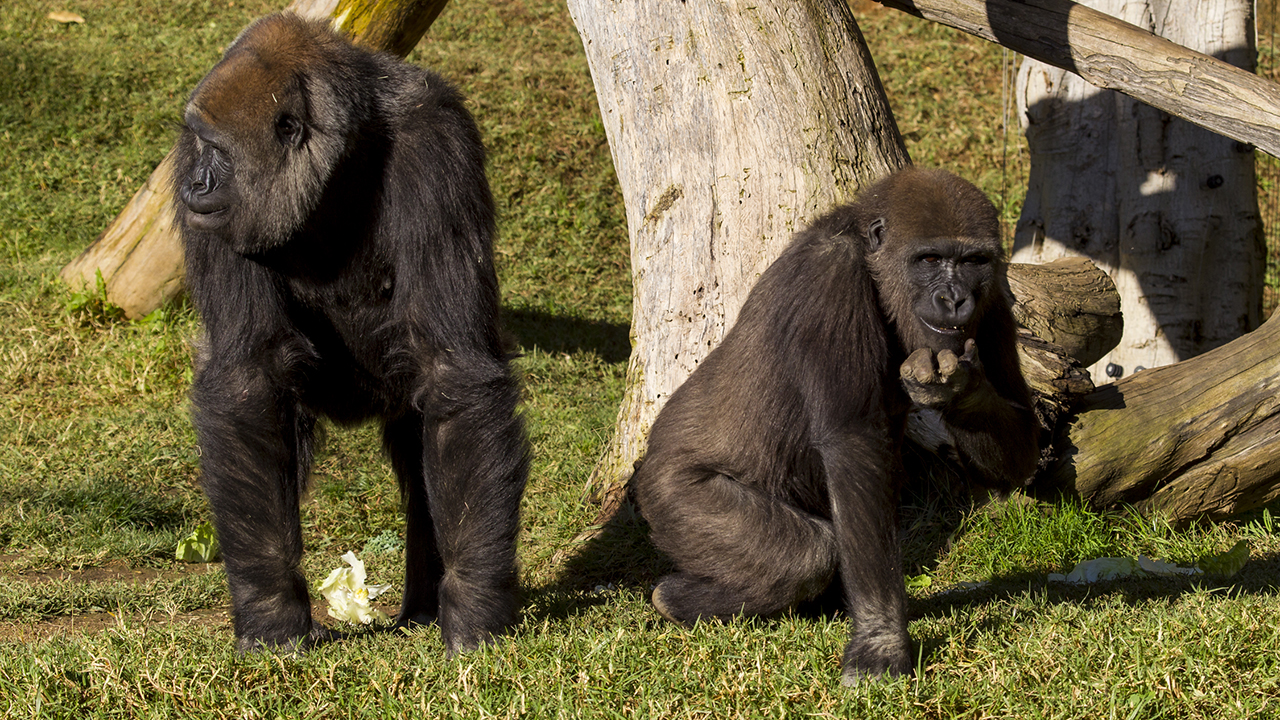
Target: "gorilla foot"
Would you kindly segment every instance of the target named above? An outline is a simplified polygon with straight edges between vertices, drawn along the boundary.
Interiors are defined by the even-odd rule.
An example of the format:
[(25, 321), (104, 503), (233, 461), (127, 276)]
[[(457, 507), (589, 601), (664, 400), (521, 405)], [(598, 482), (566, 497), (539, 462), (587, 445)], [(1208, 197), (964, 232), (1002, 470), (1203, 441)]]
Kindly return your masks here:
[(260, 637), (243, 637), (237, 638), (237, 649), (242, 653), (271, 652), (281, 654), (291, 654), (304, 652), (321, 645), (341, 640), (348, 636), (347, 633), (313, 622), (310, 631), (304, 635), (279, 640)]
[(778, 603), (751, 598), (741, 591), (712, 580), (703, 579), (687, 573), (675, 573), (662, 577), (654, 589), (650, 599), (658, 613), (670, 621), (689, 627), (700, 620), (726, 620), (745, 615), (768, 615), (781, 609)]
[(393, 626), (392, 630), (407, 629), (436, 624), (438, 619), (434, 613), (424, 612), (401, 612), (397, 617)]
[(914, 669), (911, 662), (911, 638), (904, 633), (884, 632), (880, 633), (856, 632), (845, 648), (842, 666), (842, 686), (853, 686), (866, 682), (913, 674)]
[(670, 592), (670, 587), (668, 583), (664, 582), (660, 582), (654, 589), (651, 597), (651, 601), (655, 609), (661, 616), (669, 621), (679, 624), (687, 624), (676, 615), (674, 610), (670, 603), (664, 596), (664, 586), (667, 588), (665, 592)]

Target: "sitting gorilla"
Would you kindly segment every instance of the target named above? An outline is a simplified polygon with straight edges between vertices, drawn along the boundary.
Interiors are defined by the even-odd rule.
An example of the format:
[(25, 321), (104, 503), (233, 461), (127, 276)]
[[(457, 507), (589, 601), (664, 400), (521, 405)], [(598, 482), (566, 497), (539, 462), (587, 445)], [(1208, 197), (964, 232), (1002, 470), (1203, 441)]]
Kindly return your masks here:
[(960, 461), (975, 483), (1006, 488), (1021, 486), (1036, 470), (1038, 425), (1020, 372), (995, 208), (976, 187), (943, 171), (906, 168), (865, 189), (854, 204), (839, 207), (800, 232), (752, 290), (734, 327), (665, 405), (651, 431), (646, 456), (633, 478), (633, 489), (657, 546), (675, 560), (679, 571), (661, 579), (651, 598), (659, 613), (671, 620), (687, 624), (701, 618), (775, 614), (823, 592), (835, 579), (842, 585), (854, 629), (843, 656), (843, 679), (849, 684), (866, 675), (911, 673), (912, 660), (898, 538), (897, 508), (905, 418), (913, 403), (940, 412)]

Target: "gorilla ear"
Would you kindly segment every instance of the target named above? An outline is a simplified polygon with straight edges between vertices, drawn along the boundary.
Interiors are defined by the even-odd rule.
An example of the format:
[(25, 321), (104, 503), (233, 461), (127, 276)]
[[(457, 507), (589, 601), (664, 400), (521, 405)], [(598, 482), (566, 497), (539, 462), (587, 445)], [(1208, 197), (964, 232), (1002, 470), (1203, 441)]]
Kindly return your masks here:
[(868, 225), (866, 230), (866, 234), (868, 242), (868, 252), (872, 253), (876, 251), (883, 245), (886, 226), (885, 220), (882, 216), (871, 221)]
[(296, 147), (301, 144), (304, 133), (304, 126), (302, 121), (295, 116), (288, 113), (283, 113), (276, 119), (275, 128), (276, 137), (281, 144), (287, 147)]

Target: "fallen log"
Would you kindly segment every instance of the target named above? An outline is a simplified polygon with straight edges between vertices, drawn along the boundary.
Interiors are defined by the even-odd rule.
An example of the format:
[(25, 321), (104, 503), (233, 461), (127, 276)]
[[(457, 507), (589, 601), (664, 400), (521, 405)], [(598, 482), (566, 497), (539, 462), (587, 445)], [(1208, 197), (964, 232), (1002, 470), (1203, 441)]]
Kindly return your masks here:
[(1037, 484), (1073, 492), (1097, 509), (1129, 504), (1145, 514), (1164, 517), (1179, 525), (1197, 519), (1221, 519), (1280, 498), (1280, 354), (1280, 314), (1276, 314), (1262, 327), (1223, 346), (1186, 361), (1142, 371), (1084, 395), (1073, 405), (1073, 416), (1056, 438), (1057, 462), (1040, 475)]

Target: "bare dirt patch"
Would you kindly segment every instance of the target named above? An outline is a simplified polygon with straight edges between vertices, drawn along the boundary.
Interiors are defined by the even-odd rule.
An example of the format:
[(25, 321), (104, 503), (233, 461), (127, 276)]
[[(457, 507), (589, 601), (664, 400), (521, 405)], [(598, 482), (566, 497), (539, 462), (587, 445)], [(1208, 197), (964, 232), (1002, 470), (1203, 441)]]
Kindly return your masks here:
[[(30, 642), (54, 637), (92, 635), (107, 629), (143, 625), (160, 628), (170, 626), (205, 626), (212, 632), (225, 634), (231, 643), (232, 625), (229, 607), (170, 614), (161, 612), (97, 612), (47, 617), (34, 621), (0, 622), (0, 642)], [(221, 564), (180, 564), (165, 568), (135, 568), (121, 562), (113, 562), (102, 566), (79, 569), (25, 570), (23, 558), (17, 555), (0, 555), (0, 577), (24, 582), (34, 585), (50, 582), (72, 582), (81, 583), (122, 582), (141, 584), (160, 579), (176, 579), (184, 576), (210, 572)], [(313, 601), (312, 617), (315, 622), (331, 626), (339, 625), (327, 615), (327, 605), (323, 600)], [(400, 607), (394, 603), (374, 603), (380, 609), (393, 618)]]
[(170, 579), (208, 572), (211, 567), (220, 567), (220, 565), (192, 564), (182, 564), (163, 569), (151, 568), (134, 568), (122, 562), (113, 562), (106, 565), (79, 569), (23, 570), (20, 555), (0, 555), (0, 577), (19, 580), (34, 584), (57, 581), (66, 581), (88, 583), (118, 581), (142, 583), (157, 579)]

